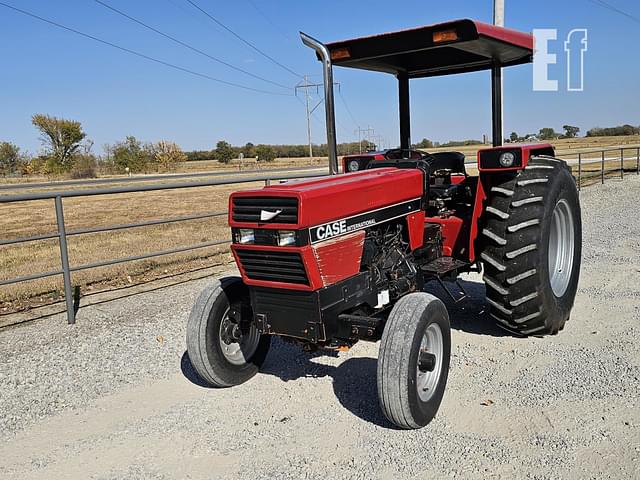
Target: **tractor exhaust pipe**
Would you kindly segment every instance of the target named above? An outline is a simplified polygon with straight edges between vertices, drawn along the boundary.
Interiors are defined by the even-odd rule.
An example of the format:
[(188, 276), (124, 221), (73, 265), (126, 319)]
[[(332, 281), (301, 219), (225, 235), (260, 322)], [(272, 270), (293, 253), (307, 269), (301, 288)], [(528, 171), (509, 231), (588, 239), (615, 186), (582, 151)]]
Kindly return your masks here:
[(334, 100), (333, 87), (333, 76), (331, 59), (329, 50), (324, 44), (300, 31), (302, 42), (307, 46), (315, 50), (323, 65), (324, 100), (325, 104), (327, 141), (329, 164), (329, 170), (331, 175), (338, 174), (337, 143), (336, 138)]

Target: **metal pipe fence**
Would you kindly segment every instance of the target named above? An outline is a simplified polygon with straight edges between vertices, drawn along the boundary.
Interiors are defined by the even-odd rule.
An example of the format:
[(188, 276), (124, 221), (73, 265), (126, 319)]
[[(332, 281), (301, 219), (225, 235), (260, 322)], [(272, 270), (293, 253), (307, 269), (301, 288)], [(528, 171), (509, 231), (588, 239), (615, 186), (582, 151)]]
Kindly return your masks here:
[(103, 232), (108, 232), (157, 225), (163, 225), (181, 222), (226, 216), (226, 211), (206, 213), (108, 226), (86, 228), (68, 231), (65, 223), (63, 199), (92, 196), (183, 189), (262, 182), (268, 185), (274, 180), (285, 180), (322, 177), (328, 173), (299, 173), (275, 175), (271, 171), (268, 175), (245, 177), (223, 180), (215, 180), (153, 185), (126, 186), (107, 188), (28, 193), (0, 196), (0, 203), (4, 204), (42, 200), (54, 200), (57, 231), (53, 233), (9, 239), (0, 239), (0, 246), (6, 246), (50, 239), (58, 239), (60, 254), (60, 268), (52, 271), (42, 272), (1, 280), (0, 286), (55, 276), (62, 275), (63, 279), (67, 318), (69, 324), (75, 323), (75, 310), (72, 281), (71, 274), (75, 272), (134, 261), (201, 249), (230, 243), (228, 239), (222, 239), (137, 255), (124, 257), (80, 265), (70, 265), (67, 237)]
[[(0, 204), (41, 200), (53, 200), (56, 218), (57, 232), (10, 239), (0, 239), (0, 246), (6, 246), (53, 239), (58, 239), (60, 254), (60, 269), (0, 280), (1, 286), (61, 275), (63, 279), (67, 318), (69, 324), (75, 323), (75, 315), (78, 305), (74, 303), (72, 273), (97, 268), (228, 244), (229, 239), (222, 239), (137, 255), (78, 265), (72, 265), (69, 259), (68, 238), (75, 236), (191, 221), (226, 216), (228, 211), (211, 212), (115, 225), (68, 230), (65, 221), (63, 199), (103, 195), (184, 189), (262, 182), (266, 185), (270, 185), (272, 181), (322, 177), (328, 174), (328, 171), (318, 172), (318, 168), (286, 169), (291, 173), (279, 175), (280, 171), (271, 170), (265, 175), (162, 184), (118, 186), (109, 188), (100, 188), (50, 191), (5, 195), (0, 195)], [(606, 173), (616, 172), (618, 168), (606, 170), (606, 161), (615, 162), (619, 160), (620, 178), (624, 179), (625, 160), (635, 160), (636, 175), (640, 175), (640, 145), (631, 145), (599, 149), (568, 150), (556, 152), (558, 157), (569, 156), (577, 156), (577, 184), (579, 190), (585, 178), (585, 166), (601, 164), (599, 171), (587, 178), (597, 178), (599, 172), (601, 183), (605, 181)], [(92, 184), (85, 181), (73, 181), (53, 184), (17, 184), (9, 186), (0, 186), (6, 190), (54, 187), (61, 186), (83, 186)], [(187, 174), (175, 176), (155, 176), (145, 177), (144, 181), (175, 179), (196, 179), (204, 176), (227, 175), (226, 171), (215, 174)], [(108, 181), (97, 183), (122, 183), (124, 179), (103, 179)], [(616, 156), (607, 158), (608, 152), (616, 152)], [(137, 183), (142, 180), (137, 178), (129, 179)], [(631, 156), (624, 154), (633, 151)]]
[[(625, 166), (625, 161), (635, 161), (635, 170), (637, 175), (640, 175), (640, 146), (634, 144), (603, 148), (557, 151), (555, 156), (568, 160), (570, 165), (575, 164), (576, 160), (565, 158), (570, 157), (577, 156), (577, 186), (580, 191), (585, 177), (585, 166), (599, 164), (599, 168), (595, 176), (591, 175), (586, 179), (599, 177), (601, 184), (604, 184), (607, 174), (619, 172), (620, 178), (624, 179), (625, 169), (630, 170), (632, 169)], [(616, 167), (607, 168), (607, 162), (615, 163), (620, 162)], [(615, 152), (615, 155), (606, 155)]]
[(121, 176), (111, 178), (85, 179), (32, 183), (25, 183), (17, 182), (0, 185), (0, 191), (65, 187), (82, 187), (90, 185), (104, 185), (115, 184), (152, 182), (201, 178), (219, 177), (255, 174), (267, 174), (293, 172), (302, 172), (325, 169), (321, 166), (312, 166), (310, 167), (280, 168), (272, 169), (227, 170), (189, 173)]

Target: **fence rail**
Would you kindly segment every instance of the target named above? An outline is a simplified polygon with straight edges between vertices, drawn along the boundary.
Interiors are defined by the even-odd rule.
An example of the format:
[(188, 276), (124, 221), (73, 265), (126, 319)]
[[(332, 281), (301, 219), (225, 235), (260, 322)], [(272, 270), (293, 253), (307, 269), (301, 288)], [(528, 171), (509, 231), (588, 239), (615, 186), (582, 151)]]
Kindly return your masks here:
[[(599, 164), (599, 171), (600, 183), (604, 184), (607, 173), (615, 172), (619, 171), (621, 179), (624, 179), (625, 167), (625, 161), (635, 161), (635, 170), (637, 175), (640, 175), (640, 145), (623, 145), (619, 146), (600, 149), (582, 149), (574, 151), (558, 152), (555, 154), (560, 158), (571, 156), (577, 156), (577, 161), (568, 160), (570, 164), (577, 162), (577, 184), (579, 191), (582, 187), (584, 173), (583, 169), (584, 165), (588, 165)], [(613, 162), (617, 163), (619, 161), (619, 167), (606, 169), (607, 162)], [(608, 152), (615, 152), (614, 156), (607, 157)], [(587, 158), (590, 155), (597, 155), (597, 157)]]
[(150, 175), (142, 175), (122, 176), (110, 178), (70, 180), (49, 182), (29, 183), (18, 182), (0, 185), (0, 191), (23, 190), (27, 189), (67, 187), (71, 186), (76, 187), (81, 187), (89, 185), (103, 185), (129, 183), (139, 183), (189, 179), (246, 175), (253, 174), (265, 174), (270, 175), (275, 173), (300, 172), (319, 170), (325, 168), (321, 166), (310, 166), (308, 167), (282, 168), (272, 169), (226, 170), (202, 172)]
[(5, 246), (57, 238), (59, 242), (61, 269), (31, 274), (23, 276), (0, 280), (0, 286), (12, 284), (59, 275), (63, 277), (67, 319), (69, 324), (75, 323), (75, 309), (71, 273), (74, 272), (195, 250), (229, 243), (229, 239), (223, 239), (138, 255), (125, 257), (80, 265), (70, 265), (67, 241), (68, 237), (87, 234), (112, 231), (156, 225), (162, 225), (200, 219), (213, 218), (227, 215), (226, 211), (160, 219), (101, 227), (96, 227), (67, 231), (64, 216), (63, 199), (68, 198), (168, 190), (184, 189), (261, 182), (267, 185), (272, 181), (323, 177), (329, 172), (311, 173), (299, 173), (276, 175), (271, 172), (267, 175), (244, 177), (225, 180), (215, 180), (152, 185), (125, 186), (121, 187), (26, 193), (0, 196), (0, 204), (44, 200), (54, 200), (56, 218), (57, 232), (53, 233), (10, 239), (0, 239), (0, 246)]
[[(67, 318), (69, 324), (75, 323), (75, 308), (71, 274), (75, 272), (107, 266), (228, 244), (229, 239), (222, 239), (137, 255), (78, 265), (71, 265), (69, 259), (67, 239), (74, 236), (168, 224), (226, 216), (226, 211), (211, 212), (100, 227), (93, 227), (67, 231), (65, 221), (63, 199), (68, 198), (181, 189), (187, 189), (248, 183), (263, 182), (267, 185), (272, 181), (322, 177), (327, 175), (329, 171), (306, 167), (298, 169), (274, 170), (259, 176), (244, 176), (227, 179), (217, 179), (163, 184), (119, 186), (108, 188), (48, 191), (5, 195), (0, 195), (0, 204), (41, 200), (53, 200), (55, 209), (57, 232), (11, 239), (0, 239), (0, 246), (5, 246), (52, 239), (58, 239), (60, 254), (60, 269), (0, 280), (1, 286), (61, 275), (63, 279)], [(618, 168), (606, 169), (606, 162), (619, 162), (620, 177), (624, 179), (625, 161), (635, 161), (635, 172), (640, 176), (640, 145), (625, 145), (611, 148), (558, 151), (557, 157), (576, 156), (577, 160), (567, 160), (570, 164), (577, 165), (577, 183), (580, 190), (585, 176), (584, 165), (599, 165), (599, 175), (601, 183), (605, 182), (606, 173), (617, 172)], [(20, 184), (0, 186), (0, 190), (21, 189), (64, 186), (82, 186), (94, 184), (113, 184), (131, 180), (136, 182), (145, 181), (175, 179), (191, 179), (209, 176), (226, 176), (232, 173), (245, 175), (253, 172), (224, 172), (201, 174), (185, 174), (170, 176), (151, 176), (140, 178), (110, 179), (62, 182), (54, 184)], [(616, 152), (616, 155), (607, 157), (609, 152)]]

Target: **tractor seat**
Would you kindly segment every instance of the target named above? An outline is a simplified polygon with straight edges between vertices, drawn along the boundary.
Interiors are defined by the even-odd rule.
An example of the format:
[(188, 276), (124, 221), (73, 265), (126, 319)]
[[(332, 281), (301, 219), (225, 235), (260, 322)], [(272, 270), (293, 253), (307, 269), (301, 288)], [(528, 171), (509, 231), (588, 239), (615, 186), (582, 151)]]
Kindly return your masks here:
[(459, 152), (440, 152), (430, 154), (431, 158), (427, 160), (430, 170), (430, 182), (429, 199), (434, 200), (438, 199), (445, 200), (450, 200), (459, 196), (461, 189), (461, 185), (457, 183), (452, 183), (451, 175), (464, 175), (466, 178), (465, 164), (464, 166), (465, 155)]
[(450, 170), (452, 174), (462, 174), (466, 176), (465, 163), (465, 155), (459, 152), (443, 152), (431, 153), (429, 154), (432, 158), (428, 160), (430, 166), (432, 175), (435, 171), (442, 170)]

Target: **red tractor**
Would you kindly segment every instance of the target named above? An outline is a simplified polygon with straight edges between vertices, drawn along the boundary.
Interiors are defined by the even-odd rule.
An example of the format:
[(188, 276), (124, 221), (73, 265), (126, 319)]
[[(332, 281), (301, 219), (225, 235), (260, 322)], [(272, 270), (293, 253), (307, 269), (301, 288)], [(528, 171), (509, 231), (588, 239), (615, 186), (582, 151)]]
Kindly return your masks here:
[[(467, 19), (323, 45), (302, 33), (303, 43), (314, 49), (324, 68), (324, 92), (331, 176), (233, 193), (229, 201), (229, 221), (233, 238), (232, 251), (242, 277), (222, 278), (206, 289), (198, 299), (188, 322), (187, 345), (191, 362), (204, 381), (219, 388), (241, 384), (255, 375), (264, 361), (273, 335), (297, 342), (309, 348), (347, 349), (360, 340), (381, 341), (377, 372), (378, 399), (385, 416), (399, 428), (421, 428), (433, 419), (441, 403), (448, 375), (451, 348), (449, 318), (444, 302), (422, 290), (427, 281), (455, 281), (459, 273), (483, 270), (489, 312), (499, 326), (519, 336), (556, 334), (568, 319), (575, 299), (581, 259), (581, 214), (575, 181), (565, 162), (554, 158), (554, 148), (547, 144), (502, 146), (501, 68), (532, 61), (533, 36)], [(466, 72), (492, 70), (494, 147), (478, 152), (478, 177), (466, 174), (463, 154), (454, 152), (431, 154), (410, 149), (409, 79)], [(332, 69), (334, 65), (391, 73), (399, 79), (400, 148), (366, 156), (357, 169), (346, 166), (338, 176), (335, 130)]]

